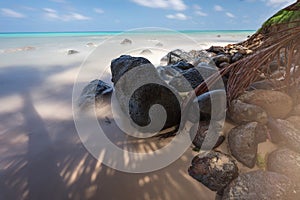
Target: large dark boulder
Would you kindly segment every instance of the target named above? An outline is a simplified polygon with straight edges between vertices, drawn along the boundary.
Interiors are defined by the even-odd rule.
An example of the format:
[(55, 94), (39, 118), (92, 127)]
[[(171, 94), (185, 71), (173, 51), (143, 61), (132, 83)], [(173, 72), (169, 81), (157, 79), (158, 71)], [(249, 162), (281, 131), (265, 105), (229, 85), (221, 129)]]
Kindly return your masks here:
[[(122, 111), (128, 117), (138, 126), (140, 131), (145, 132), (154, 132), (159, 131), (154, 127), (148, 127), (150, 124), (164, 122), (162, 118), (162, 113), (154, 106), (158, 104), (163, 107), (166, 112), (166, 120), (163, 126), (163, 128), (171, 127), (180, 123), (181, 115), (180, 98), (173, 89), (170, 88), (160, 77), (156, 69), (147, 59), (140, 57), (133, 57), (126, 55), (118, 58), (112, 61), (111, 65), (112, 77), (115, 87), (116, 96)], [(151, 117), (151, 107), (156, 115)]]
[(241, 174), (226, 187), (223, 195), (222, 200), (294, 200), (298, 199), (296, 191), (296, 187), (291, 180), (287, 177), (283, 175), (277, 173), (265, 171), (261, 171), (259, 170)]
[(218, 193), (222, 193), (223, 189), (234, 179), (238, 176), (238, 168), (233, 158), (228, 155), (215, 151), (211, 151), (208, 153), (204, 153), (197, 156), (192, 160), (192, 166), (188, 169), (189, 175), (200, 182), (211, 190), (213, 191), (217, 191)]

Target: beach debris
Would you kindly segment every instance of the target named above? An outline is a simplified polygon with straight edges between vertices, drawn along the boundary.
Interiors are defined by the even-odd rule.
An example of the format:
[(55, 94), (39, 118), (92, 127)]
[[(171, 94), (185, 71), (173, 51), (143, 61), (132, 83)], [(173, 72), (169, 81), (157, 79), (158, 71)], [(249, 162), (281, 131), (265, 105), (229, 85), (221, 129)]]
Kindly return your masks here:
[(112, 93), (113, 89), (110, 85), (100, 80), (96, 79), (92, 81), (88, 84), (88, 85), (83, 88), (85, 89), (83, 89), (79, 99), (78, 98), (78, 103), (79, 107), (83, 108), (94, 104), (103, 100), (103, 96), (107, 95), (111, 93)]
[(132, 40), (126, 38), (119, 44), (124, 45), (128, 45), (132, 44)]
[(142, 50), (140, 54), (143, 55), (149, 55), (153, 54), (151, 50), (149, 49), (146, 49)]
[(68, 55), (78, 54), (79, 52), (79, 51), (71, 49), (72, 50), (68, 50), (67, 52), (67, 56)]
[(250, 168), (254, 167), (257, 159), (257, 155), (258, 143), (267, 141), (266, 140), (266, 129), (262, 126), (256, 122), (252, 122), (247, 124), (238, 126), (232, 129), (228, 134), (228, 143), (231, 154), (240, 162), (246, 166)]
[[(161, 105), (166, 110), (167, 117), (163, 129), (168, 128), (179, 124), (181, 117), (181, 112), (180, 103), (181, 99), (179, 95), (164, 82), (160, 77), (155, 67), (151, 63), (150, 61), (142, 57), (135, 57), (125, 55), (113, 60), (111, 63), (112, 81), (115, 86), (116, 96), (121, 108), (125, 114), (128, 113), (133, 122), (139, 126), (138, 129), (143, 132), (147, 131), (149, 132), (153, 131), (153, 125), (162, 121), (161, 117), (157, 117), (151, 120), (149, 113), (150, 108), (154, 105), (157, 104)], [(135, 87), (137, 83), (146, 83), (149, 82), (148, 84), (144, 84), (140, 87), (132, 91)]]
[(261, 200), (266, 199), (279, 200), (288, 199), (295, 200), (299, 198), (297, 198), (296, 187), (290, 179), (284, 175), (273, 172), (259, 170), (250, 172), (241, 174), (226, 187), (223, 194), (222, 200), (224, 200), (251, 199)]
[(230, 105), (227, 112), (228, 116), (234, 123), (239, 124), (244, 124), (250, 122), (258, 122), (262, 124), (266, 124), (268, 122), (268, 118), (267, 114), (264, 109), (256, 105), (250, 104), (245, 103), (239, 100), (233, 100)]
[(233, 158), (228, 155), (222, 153), (217, 151), (211, 151), (207, 153), (200, 154), (193, 158), (191, 165), (188, 170), (189, 175), (213, 191), (217, 191), (218, 193), (222, 193), (223, 189), (233, 180), (238, 176), (238, 168)]
[[(204, 150), (209, 150), (214, 149), (221, 145), (224, 141), (225, 140), (225, 136), (223, 134), (222, 127), (221, 125), (217, 123), (213, 123), (210, 121), (203, 121), (193, 125), (190, 130), (190, 135), (193, 136), (196, 132), (196, 134), (192, 140), (193, 145), (199, 149)], [(211, 127), (209, 131), (209, 126), (213, 124), (213, 125), (218, 127)], [(209, 137), (208, 134), (212, 134)], [(202, 144), (204, 143), (205, 145)]]
[(291, 97), (286, 94), (282, 92), (269, 90), (254, 90), (252, 91), (246, 92), (239, 97), (238, 99), (245, 103), (252, 104), (259, 106), (264, 109), (267, 113), (269, 117), (282, 119), (286, 117), (291, 111), (293, 107), (293, 102)]
[(276, 172), (287, 176), (288, 177), (297, 184), (299, 184), (300, 176), (300, 154), (293, 151), (287, 148), (282, 148), (274, 151), (268, 155), (267, 164), (267, 170), (270, 171)]
[(300, 131), (297, 129), (295, 127), (292, 123), (286, 120), (276, 119), (271, 119), (270, 117), (268, 124), (269, 129), (270, 127), (271, 132), (270, 132), (272, 140), (272, 142), (276, 143), (280, 143), (287, 144), (289, 148), (299, 153), (300, 153)]

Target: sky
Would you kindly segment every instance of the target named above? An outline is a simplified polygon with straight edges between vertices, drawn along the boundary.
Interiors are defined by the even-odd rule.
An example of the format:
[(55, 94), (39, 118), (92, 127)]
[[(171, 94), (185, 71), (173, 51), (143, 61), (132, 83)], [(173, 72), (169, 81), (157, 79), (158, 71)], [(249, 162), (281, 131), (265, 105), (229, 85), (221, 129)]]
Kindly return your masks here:
[(266, 19), (270, 17), (282, 8), (296, 1), (297, 0), (0, 0), (0, 32), (52, 32), (75, 31), (123, 31), (136, 28), (151, 27), (160, 27), (178, 30), (257, 30)]

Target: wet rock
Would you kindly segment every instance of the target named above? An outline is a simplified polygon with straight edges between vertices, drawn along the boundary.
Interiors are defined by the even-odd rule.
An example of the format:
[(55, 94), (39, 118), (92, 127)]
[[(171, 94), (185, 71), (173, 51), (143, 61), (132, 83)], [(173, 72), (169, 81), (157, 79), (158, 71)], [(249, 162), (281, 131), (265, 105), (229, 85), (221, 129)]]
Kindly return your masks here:
[(78, 101), (78, 103), (80, 107), (84, 107), (92, 105), (94, 102), (98, 102), (103, 99), (102, 98), (102, 97), (111, 93), (112, 93), (113, 89), (110, 85), (100, 80), (97, 79), (92, 81), (86, 86), (85, 86), (82, 92)]
[(238, 126), (234, 128), (229, 132), (228, 136), (228, 140), (229, 148), (233, 156), (239, 161), (246, 166), (250, 168), (254, 167), (257, 159), (257, 155), (258, 143), (266, 141), (266, 129), (262, 126), (260, 125), (256, 122), (252, 122), (245, 125)]
[(286, 94), (278, 91), (264, 90), (252, 90), (254, 91), (246, 92), (241, 96), (239, 98), (241, 101), (249, 104), (253, 104), (259, 106), (264, 109), (267, 113), (269, 117), (276, 118), (284, 118), (289, 114), (292, 109), (293, 103), (292, 98)]
[(179, 62), (169, 66), (171, 67), (182, 73), (183, 72), (185, 72), (185, 70), (188, 70), (195, 67), (189, 63), (188, 63), (184, 61), (179, 61)]
[(225, 63), (230, 63), (230, 56), (223, 54), (219, 54), (221, 55), (216, 55), (218, 56), (213, 57), (213, 60), (216, 64), (218, 66), (222, 63), (227, 62)]
[(300, 153), (300, 131), (296, 129), (294, 125), (288, 121), (279, 119), (273, 120), (275, 119), (269, 119), (268, 124), (269, 129), (270, 127), (271, 132), (270, 132), (272, 140), (272, 142), (277, 143), (282, 143), (286, 144), (289, 148), (299, 153)]
[(85, 45), (88, 47), (96, 47), (98, 45), (93, 44), (95, 43), (90, 42)]
[(177, 50), (174, 50), (170, 52), (165, 56), (161, 59), (161, 64), (166, 64), (168, 65), (175, 64), (181, 61), (187, 62), (191, 59), (187, 52), (184, 51), (180, 49), (175, 49)]
[[(204, 122), (199, 122), (199, 124), (195, 124), (190, 130), (190, 135), (193, 136), (195, 135), (192, 142), (198, 149), (205, 150), (210, 150), (216, 148), (222, 144), (224, 142), (225, 138), (222, 131), (222, 127), (219, 123), (215, 122), (207, 121), (202, 121)], [(211, 126), (210, 130), (209, 131), (209, 126)]]
[(242, 174), (241, 174), (227, 186), (225, 190), (223, 195), (222, 200), (283, 200), (287, 199), (292, 200), (296, 200), (297, 194), (295, 191), (295, 186), (289, 178), (283, 175), (277, 173), (258, 170), (259, 171), (254, 171)]
[[(155, 127), (151, 126), (163, 121), (162, 117), (158, 117), (150, 118), (151, 116), (150, 108), (154, 105), (161, 105), (166, 111), (167, 118), (163, 128), (171, 127), (179, 124), (181, 116), (180, 102), (181, 100), (177, 93), (170, 88), (160, 77), (154, 66), (147, 59), (140, 57), (122, 56), (112, 61), (111, 66), (112, 76), (112, 80), (115, 86), (116, 96), (119, 102), (121, 108), (125, 114), (129, 113), (130, 117), (135, 124), (139, 126), (139, 130), (143, 132), (149, 132), (156, 131), (157, 126)], [(155, 113), (157, 114), (158, 110), (156, 108)], [(136, 86), (141, 83), (140, 87)]]
[(125, 38), (127, 39), (125, 39), (119, 44), (124, 45), (128, 45), (132, 44), (132, 40)]
[(155, 45), (157, 47), (163, 47), (163, 44), (160, 42)]
[(266, 112), (260, 107), (255, 105), (244, 103), (242, 101), (238, 100), (233, 100), (228, 110), (228, 117), (234, 122), (238, 124), (244, 124), (250, 122), (258, 122), (262, 124), (266, 124), (268, 120), (268, 117)]
[[(198, 95), (196, 99), (194, 99), (193, 103), (189, 109), (190, 114), (195, 112), (196, 111), (200, 111), (199, 115), (207, 114), (211, 116), (211, 120), (220, 120), (225, 118), (226, 112), (226, 93), (224, 90), (220, 89), (218, 90), (213, 90), (205, 93), (199, 96)], [(198, 116), (189, 115), (188, 117), (190, 121), (194, 122), (198, 121), (194, 118)], [(212, 105), (214, 106), (212, 110)]]
[(238, 176), (238, 168), (234, 160), (228, 155), (215, 151), (210, 151), (208, 154), (204, 153), (197, 156), (192, 160), (192, 166), (188, 169), (189, 175), (200, 182), (211, 190), (213, 191), (217, 191), (221, 193), (224, 188), (234, 179)]
[(284, 148), (276, 150), (268, 155), (267, 168), (268, 171), (271, 171), (279, 173), (285, 175), (295, 182), (297, 184), (299, 184), (300, 176), (300, 154), (290, 150), (286, 148)]
[(233, 63), (238, 61), (242, 59), (243, 58), (243, 54), (238, 52), (236, 53), (232, 56), (231, 61)]
[(67, 55), (71, 55), (79, 53), (79, 51), (75, 50), (68, 50), (67, 53)]
[(143, 55), (151, 55), (152, 53), (152, 51), (148, 49), (143, 50), (140, 54)]

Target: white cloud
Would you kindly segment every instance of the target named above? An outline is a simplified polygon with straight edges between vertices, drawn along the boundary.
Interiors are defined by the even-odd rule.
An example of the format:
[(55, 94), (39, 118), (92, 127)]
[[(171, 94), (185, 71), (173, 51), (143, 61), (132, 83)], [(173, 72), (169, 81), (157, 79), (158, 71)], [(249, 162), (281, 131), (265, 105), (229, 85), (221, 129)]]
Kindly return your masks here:
[(208, 14), (199, 10), (194, 12), (196, 13), (195, 14), (199, 16), (208, 16)]
[(214, 8), (214, 10), (220, 12), (218, 11), (223, 11), (224, 10), (222, 6), (218, 5), (215, 5)]
[(235, 18), (235, 15), (229, 12), (224, 13), (229, 17), (231, 18)]
[(188, 18), (185, 14), (181, 13), (178, 13), (174, 14), (167, 15), (165, 16), (169, 19), (184, 20), (187, 20)]
[(104, 10), (100, 8), (95, 8), (94, 11), (99, 14), (103, 14), (104, 12)]
[(78, 13), (73, 12), (66, 14), (60, 15), (56, 10), (49, 8), (45, 8), (43, 9), (45, 12), (45, 16), (49, 19), (57, 19), (63, 21), (72, 21), (77, 20), (81, 21), (86, 20), (90, 20), (91, 18)]
[(266, 2), (268, 6), (272, 6), (276, 7), (281, 6), (286, 6), (295, 2), (297, 1), (293, 0), (267, 0)]
[(25, 18), (26, 16), (21, 13), (15, 11), (11, 9), (6, 8), (2, 8), (1, 11), (1, 13), (3, 16), (15, 18)]
[(130, 0), (133, 2), (139, 5), (152, 8), (156, 8), (171, 9), (175, 10), (182, 11), (187, 9), (187, 5), (185, 4), (183, 0)]

